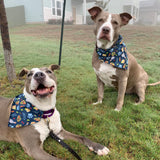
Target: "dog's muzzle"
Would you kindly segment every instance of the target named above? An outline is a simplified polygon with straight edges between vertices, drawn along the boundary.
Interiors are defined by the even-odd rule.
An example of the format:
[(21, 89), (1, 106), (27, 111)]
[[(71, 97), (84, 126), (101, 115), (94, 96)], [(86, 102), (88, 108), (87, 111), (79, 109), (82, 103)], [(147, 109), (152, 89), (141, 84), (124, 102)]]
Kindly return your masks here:
[(31, 90), (32, 94), (35, 96), (45, 97), (48, 96), (48, 95), (53, 93), (55, 88), (55, 86), (54, 85), (49, 87), (50, 86), (46, 86), (45, 84), (46, 76), (43, 72), (37, 72), (34, 76), (33, 78), (37, 81), (38, 84), (36, 89), (35, 90)]
[(101, 33), (99, 39), (100, 40), (105, 40), (110, 41), (111, 37), (110, 36), (110, 28), (108, 27), (103, 27), (101, 31)]

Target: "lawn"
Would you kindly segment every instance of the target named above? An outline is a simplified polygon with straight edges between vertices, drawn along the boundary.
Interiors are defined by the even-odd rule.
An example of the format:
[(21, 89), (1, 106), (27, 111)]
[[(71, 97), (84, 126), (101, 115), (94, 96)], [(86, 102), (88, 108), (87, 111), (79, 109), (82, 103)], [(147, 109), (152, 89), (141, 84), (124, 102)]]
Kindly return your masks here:
[[(97, 100), (97, 87), (96, 78), (91, 63), (92, 55), (95, 44), (93, 30), (93, 26), (65, 26), (61, 69), (55, 72), (58, 80), (57, 107), (61, 114), (62, 126), (67, 130), (80, 135), (85, 136), (92, 140), (107, 146), (111, 151), (108, 156), (100, 157), (88, 150), (85, 146), (73, 141), (65, 141), (85, 160), (156, 160), (160, 159), (160, 86), (148, 87), (146, 91), (146, 99), (144, 103), (139, 105), (134, 105), (136, 97), (135, 95), (126, 95), (125, 97), (123, 109), (118, 113), (114, 111), (117, 95), (117, 91), (112, 88), (105, 87), (105, 91), (103, 104), (95, 106), (91, 104)], [(11, 85), (7, 80), (2, 45), (0, 41), (0, 92), (1, 96), (9, 97), (13, 97), (23, 92), (24, 79), (19, 79), (18, 74), (23, 67), (30, 69), (34, 67), (48, 66), (51, 64), (57, 64), (58, 60), (60, 31), (60, 26), (56, 26), (43, 24), (36, 24), (34, 25), (27, 25), (10, 29), (10, 33), (15, 69), (17, 74), (17, 78)], [(122, 35), (129, 51), (136, 57), (137, 61), (141, 64), (148, 74), (150, 83), (160, 81), (160, 27), (128, 26), (122, 29)], [(0, 160), (32, 160), (23, 150), (19, 144), (0, 141)], [(47, 152), (59, 158), (70, 160), (76, 159), (71, 154), (49, 137), (44, 143), (44, 147)]]

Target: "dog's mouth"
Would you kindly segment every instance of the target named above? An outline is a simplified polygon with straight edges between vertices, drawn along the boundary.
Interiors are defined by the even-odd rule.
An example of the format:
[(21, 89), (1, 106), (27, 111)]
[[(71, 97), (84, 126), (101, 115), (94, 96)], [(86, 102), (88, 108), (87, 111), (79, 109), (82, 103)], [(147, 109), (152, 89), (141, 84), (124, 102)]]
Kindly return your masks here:
[(53, 93), (55, 88), (55, 86), (54, 85), (50, 87), (47, 87), (42, 84), (39, 84), (39, 85), (36, 90), (31, 90), (32, 94), (35, 96), (39, 96), (43, 97), (48, 96), (48, 95)]
[(111, 37), (108, 35), (101, 34), (99, 38), (99, 40), (111, 41)]

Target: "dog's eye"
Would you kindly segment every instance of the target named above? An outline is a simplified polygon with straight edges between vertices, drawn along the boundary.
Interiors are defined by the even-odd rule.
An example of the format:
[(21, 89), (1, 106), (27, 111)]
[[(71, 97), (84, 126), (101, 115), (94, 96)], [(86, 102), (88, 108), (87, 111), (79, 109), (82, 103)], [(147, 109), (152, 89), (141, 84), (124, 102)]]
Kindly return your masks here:
[(105, 21), (101, 18), (97, 21), (99, 22), (103, 22)]
[(118, 22), (114, 20), (113, 23), (113, 24), (118, 25)]
[(27, 76), (29, 77), (33, 75), (33, 73), (29, 73)]
[(53, 72), (49, 70), (48, 70), (45, 72), (51, 74)]

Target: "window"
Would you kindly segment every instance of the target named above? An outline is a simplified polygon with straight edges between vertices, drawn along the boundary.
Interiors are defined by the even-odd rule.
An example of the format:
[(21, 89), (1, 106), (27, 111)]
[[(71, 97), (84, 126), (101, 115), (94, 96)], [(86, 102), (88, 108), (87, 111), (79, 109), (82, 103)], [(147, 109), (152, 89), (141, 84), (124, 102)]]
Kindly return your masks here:
[(62, 16), (62, 10), (63, 2), (60, 0), (52, 0), (52, 14), (58, 16)]
[(61, 2), (59, 1), (57, 1), (57, 15), (60, 16), (61, 16)]
[(52, 0), (52, 14), (55, 15), (55, 0)]

